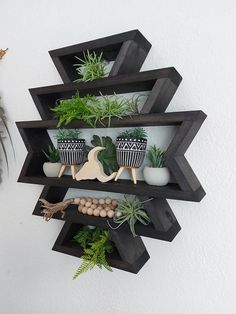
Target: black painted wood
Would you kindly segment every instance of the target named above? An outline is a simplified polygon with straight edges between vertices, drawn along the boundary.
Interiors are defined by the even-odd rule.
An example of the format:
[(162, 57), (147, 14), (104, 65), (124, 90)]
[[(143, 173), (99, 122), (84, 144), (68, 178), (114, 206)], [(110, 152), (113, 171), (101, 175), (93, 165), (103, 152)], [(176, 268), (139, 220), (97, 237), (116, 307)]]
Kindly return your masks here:
[[(50, 141), (46, 129), (56, 128), (56, 120), (42, 121), (16, 122), (26, 146), (30, 154), (27, 158), (19, 178), (19, 182), (32, 183), (37, 184), (80, 188), (92, 190), (110, 191), (112, 192), (134, 194), (143, 196), (147, 195), (156, 198), (165, 198), (195, 201), (199, 201), (204, 197), (205, 193), (199, 181), (184, 156), (184, 154), (207, 116), (201, 111), (185, 111), (187, 112), (167, 113), (157, 113), (131, 116), (120, 119), (113, 119), (111, 123), (112, 127), (138, 126), (175, 125), (179, 126), (176, 134), (170, 144), (167, 150), (167, 165), (176, 181), (176, 184), (169, 184), (164, 187), (150, 186), (140, 180), (136, 186), (131, 184), (129, 180), (120, 180), (116, 182), (101, 183), (97, 181), (82, 181), (78, 182), (71, 179), (71, 177), (53, 178), (47, 178), (43, 175), (42, 168), (37, 165), (42, 165), (45, 160), (45, 155), (40, 151), (45, 148)], [(66, 127), (71, 128), (88, 128), (89, 126), (79, 121), (75, 121)], [(36, 130), (36, 136), (42, 140), (35, 141), (34, 135)]]
[(89, 51), (93, 51), (99, 54), (103, 51), (103, 57), (108, 61), (114, 61), (113, 65), (109, 74), (109, 76), (114, 76), (127, 73), (134, 73), (139, 71), (151, 47), (150, 42), (143, 36), (139, 30), (134, 30), (122, 33), (74, 45), (49, 51), (49, 53), (64, 83), (69, 83), (74, 81), (79, 78), (74, 66), (78, 61), (75, 57), (76, 56), (83, 59), (83, 52)]
[[(108, 254), (107, 259), (108, 262), (111, 267), (127, 271), (133, 273), (137, 274), (147, 261), (150, 257), (140, 237), (136, 237), (134, 238), (129, 234), (125, 232), (110, 231), (111, 235), (111, 239), (114, 244), (114, 251), (110, 254)], [(63, 227), (52, 249), (59, 252), (77, 257), (81, 257), (83, 255), (83, 251), (82, 247), (78, 244), (72, 241), (73, 237), (79, 229), (83, 227), (83, 224), (77, 224), (69, 222), (66, 222)]]
[[(155, 199), (145, 204), (145, 209), (151, 219), (152, 223), (147, 226), (142, 225), (141, 223), (137, 222), (135, 228), (137, 235), (148, 237), (171, 242), (179, 232), (181, 228), (176, 219), (171, 209), (168, 204), (165, 200), (159, 200), (159, 203)], [(92, 216), (82, 214), (78, 212), (78, 206), (74, 205), (70, 205), (66, 210), (66, 214), (64, 219), (61, 218), (61, 213), (57, 213), (52, 217), (55, 219), (70, 221), (71, 223), (75, 223), (87, 225), (91, 224), (92, 225), (104, 228), (111, 229), (110, 226), (114, 228), (118, 225), (114, 223), (112, 219)], [(67, 188), (50, 186), (45, 186), (39, 198), (43, 198), (53, 203), (59, 202), (63, 200), (67, 192)], [(42, 216), (41, 211), (40, 202), (37, 203), (33, 212), (33, 215)], [(119, 229), (120, 232), (124, 230), (127, 232), (130, 232), (128, 224), (123, 224)], [(142, 200), (147, 200), (148, 198), (144, 197), (140, 198)], [(164, 205), (163, 207), (160, 205)]]
[(55, 85), (29, 89), (30, 93), (42, 119), (44, 120), (48, 120), (52, 119), (53, 115), (50, 109), (54, 107), (59, 99), (67, 99), (74, 95), (78, 91), (82, 97), (88, 94), (98, 96), (102, 93), (103, 95), (120, 94), (135, 92), (150, 92), (141, 113), (164, 112), (174, 95), (182, 79), (182, 78), (174, 67), (167, 68), (154, 70), (130, 74), (119, 75), (112, 77), (98, 79), (91, 82), (86, 82)]

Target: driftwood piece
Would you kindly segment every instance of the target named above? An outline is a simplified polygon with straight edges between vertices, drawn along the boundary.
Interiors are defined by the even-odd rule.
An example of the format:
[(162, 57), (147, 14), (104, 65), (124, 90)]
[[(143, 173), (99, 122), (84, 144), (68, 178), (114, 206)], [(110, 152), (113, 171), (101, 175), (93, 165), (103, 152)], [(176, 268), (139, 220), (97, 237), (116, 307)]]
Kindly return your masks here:
[(44, 209), (40, 212), (44, 214), (43, 218), (47, 221), (48, 221), (52, 218), (55, 213), (59, 212), (63, 213), (62, 214), (61, 218), (64, 218), (65, 214), (65, 210), (69, 205), (74, 203), (75, 199), (74, 198), (68, 199), (61, 202), (55, 203), (49, 203), (47, 200), (43, 199), (39, 199), (39, 203), (40, 202), (43, 204), (40, 206)]

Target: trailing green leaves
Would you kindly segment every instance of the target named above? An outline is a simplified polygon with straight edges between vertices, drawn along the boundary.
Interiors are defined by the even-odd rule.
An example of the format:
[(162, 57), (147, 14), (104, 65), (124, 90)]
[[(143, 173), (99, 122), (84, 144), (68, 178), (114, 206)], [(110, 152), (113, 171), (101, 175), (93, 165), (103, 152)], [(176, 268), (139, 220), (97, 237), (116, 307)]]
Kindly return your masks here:
[(112, 252), (113, 246), (109, 235), (109, 231), (100, 228), (90, 229), (88, 226), (84, 226), (73, 238), (77, 243), (81, 245), (84, 250), (84, 255), (80, 256), (83, 260), (82, 264), (79, 267), (74, 274), (73, 279), (76, 279), (80, 275), (92, 269), (97, 265), (100, 269), (103, 267), (107, 269), (108, 271), (112, 271), (112, 269), (109, 265), (106, 258), (107, 254)]

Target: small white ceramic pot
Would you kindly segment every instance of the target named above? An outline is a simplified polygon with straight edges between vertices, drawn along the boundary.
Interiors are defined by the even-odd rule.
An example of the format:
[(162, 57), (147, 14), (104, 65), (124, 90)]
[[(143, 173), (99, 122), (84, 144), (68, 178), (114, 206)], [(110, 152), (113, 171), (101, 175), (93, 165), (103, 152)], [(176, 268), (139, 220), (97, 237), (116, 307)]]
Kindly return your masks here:
[(61, 163), (59, 163), (45, 162), (43, 165), (43, 170), (44, 174), (48, 177), (58, 177), (59, 172), (61, 168)]
[(170, 179), (170, 173), (167, 167), (160, 168), (156, 168), (145, 166), (143, 172), (145, 182), (150, 185), (163, 186), (167, 185)]

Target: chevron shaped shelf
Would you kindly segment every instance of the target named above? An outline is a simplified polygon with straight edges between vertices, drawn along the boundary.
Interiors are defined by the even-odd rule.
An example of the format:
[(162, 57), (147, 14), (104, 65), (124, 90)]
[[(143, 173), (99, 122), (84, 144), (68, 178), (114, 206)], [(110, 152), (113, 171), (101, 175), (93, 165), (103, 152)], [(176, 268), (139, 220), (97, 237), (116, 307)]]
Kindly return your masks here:
[[(107, 260), (111, 267), (119, 269), (136, 274), (140, 270), (150, 257), (140, 237), (132, 237), (129, 233), (125, 232), (119, 232), (111, 230), (110, 232), (111, 236), (111, 239), (115, 246), (115, 248), (112, 253), (108, 255)], [(59, 252), (77, 257), (81, 257), (83, 254), (83, 249), (79, 245), (72, 242), (73, 237), (78, 230), (84, 225), (68, 222), (66, 222), (63, 227), (52, 249)]]
[[(110, 228), (108, 224), (113, 225), (112, 219), (90, 216), (78, 213), (76, 206), (70, 205), (66, 211), (64, 226), (52, 250), (79, 257), (82, 255), (82, 248), (71, 241), (75, 233), (84, 225), (91, 225), (109, 229), (115, 248), (114, 252), (108, 257), (109, 264), (113, 267), (135, 273), (139, 271), (149, 258), (148, 254), (140, 236), (148, 237), (166, 241), (172, 241), (181, 229), (179, 224), (166, 199), (173, 199), (200, 202), (206, 193), (184, 155), (200, 128), (206, 117), (205, 113), (200, 110), (196, 111), (172, 112), (164, 113), (173, 97), (182, 79), (181, 75), (173, 67), (142, 72), (138, 72), (142, 65), (150, 49), (151, 45), (138, 30), (132, 31), (84, 43), (50, 51), (51, 56), (64, 84), (35, 88), (31, 88), (30, 92), (42, 120), (38, 121), (22, 121), (16, 123), (28, 152), (27, 156), (18, 180), (19, 182), (44, 185), (40, 198), (44, 198), (53, 203), (59, 202), (63, 200), (69, 188), (75, 188), (85, 190), (94, 190), (136, 195), (141, 201), (150, 200), (144, 203), (145, 210), (151, 219), (151, 223), (147, 227), (138, 222), (135, 228), (138, 236), (134, 238), (130, 232), (128, 225), (124, 224), (116, 231)], [(176, 125), (177, 130), (166, 152), (166, 163), (173, 177), (174, 182), (162, 187), (148, 185), (143, 181), (139, 181), (136, 186), (128, 180), (111, 181), (107, 183), (102, 183), (96, 180), (75, 181), (69, 175), (61, 178), (49, 178), (44, 175), (42, 168), (46, 158), (42, 151), (52, 144), (47, 129), (57, 129), (57, 121), (54, 120), (50, 109), (56, 105), (57, 99), (68, 99), (77, 92), (82, 96), (89, 94), (97, 96), (101, 93), (106, 95), (142, 92), (148, 93), (147, 98), (139, 114), (125, 117), (119, 119), (113, 118), (111, 122), (111, 128), (163, 126)], [(88, 82), (72, 83), (77, 78), (75, 69), (73, 65), (75, 56), (81, 57), (86, 50), (93, 51), (100, 54), (102, 52), (106, 60), (113, 63), (108, 77)], [(88, 129), (92, 127), (81, 121), (72, 121), (66, 128), (78, 128)], [(33, 211), (34, 215), (41, 216), (41, 209), (38, 201)], [(55, 214), (53, 218), (62, 219), (59, 214)], [(105, 128), (98, 124), (96, 128)]]
[(151, 45), (145, 37), (137, 30), (134, 30), (98, 39), (50, 51), (49, 53), (64, 83), (69, 83), (79, 78), (73, 65), (76, 61), (75, 56), (83, 59), (83, 53), (88, 50), (100, 55), (102, 52), (105, 60), (114, 62), (109, 74), (109, 76), (115, 76), (121, 74), (138, 72), (140, 69), (151, 47)]
[(65, 99), (70, 97), (78, 91), (82, 97), (88, 94), (99, 96), (100, 92), (105, 95), (126, 93), (147, 91), (150, 92), (141, 112), (140, 114), (158, 112), (164, 112), (175, 93), (182, 79), (182, 78), (175, 68), (171, 67), (172, 68), (167, 68), (130, 74), (121, 75), (114, 77), (110, 77), (98, 79), (91, 82), (72, 83), (68, 84), (57, 85), (35, 88), (29, 90), (42, 119), (45, 120), (52, 119), (52, 113), (50, 109), (55, 106), (58, 99)]

